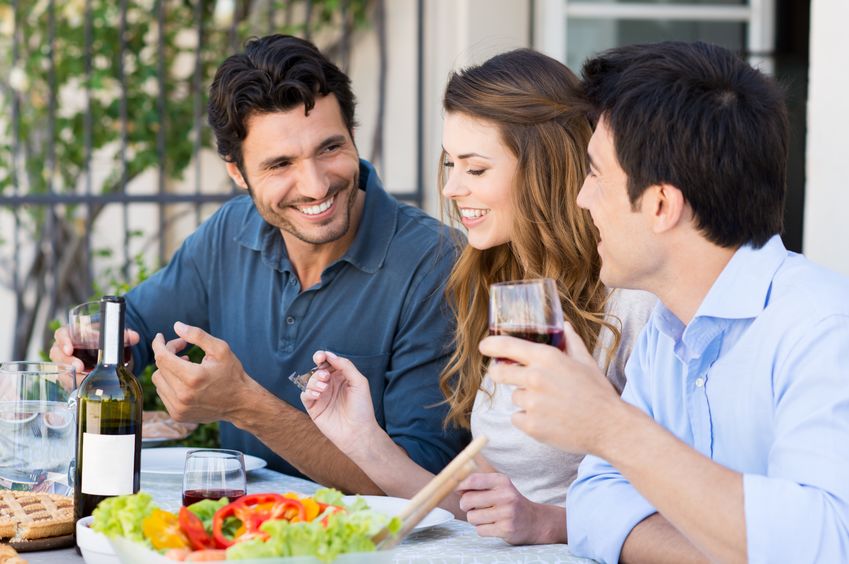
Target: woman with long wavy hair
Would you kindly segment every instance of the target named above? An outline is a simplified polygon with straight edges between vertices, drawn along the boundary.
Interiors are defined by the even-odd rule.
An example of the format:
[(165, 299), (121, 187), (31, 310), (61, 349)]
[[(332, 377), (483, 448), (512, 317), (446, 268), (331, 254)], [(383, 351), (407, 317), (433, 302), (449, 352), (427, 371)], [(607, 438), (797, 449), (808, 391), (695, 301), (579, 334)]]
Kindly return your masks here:
[[(496, 386), (485, 376), (487, 361), (478, 350), (478, 343), (488, 332), (489, 286), (498, 282), (546, 277), (556, 281), (565, 317), (605, 369), (611, 382), (620, 392), (624, 384), (624, 367), (634, 338), (647, 319), (655, 298), (642, 292), (610, 291), (599, 281), (598, 239), (589, 214), (574, 203), (587, 172), (587, 146), (593, 130), (583, 109), (579, 81), (565, 65), (535, 51), (521, 49), (497, 55), (482, 64), (451, 74), (444, 97), (444, 125), (440, 180), (448, 214), (467, 228), (468, 240), (446, 284), (446, 295), (457, 320), (453, 352), (439, 380), (449, 408), (446, 425), (454, 425), (491, 438), (479, 463), (484, 471), (470, 475), (442, 505), (471, 522), (482, 536), (499, 536), (514, 544), (566, 542), (564, 500), (581, 458), (529, 440), (509, 423), (514, 409), (508, 390)], [(331, 366), (315, 373), (301, 399), (318, 427), (388, 494), (410, 498), (432, 475), (412, 462), (375, 422), (366, 380), (349, 361), (322, 350), (313, 359)]]

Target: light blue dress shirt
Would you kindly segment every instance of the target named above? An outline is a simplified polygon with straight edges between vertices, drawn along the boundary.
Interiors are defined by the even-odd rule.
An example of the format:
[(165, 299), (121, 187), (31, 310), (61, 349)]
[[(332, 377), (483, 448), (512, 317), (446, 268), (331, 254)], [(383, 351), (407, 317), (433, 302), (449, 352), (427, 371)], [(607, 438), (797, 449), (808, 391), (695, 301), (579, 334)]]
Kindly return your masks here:
[[(716, 462), (743, 474), (747, 543), (749, 562), (849, 562), (849, 281), (785, 249), (777, 235), (760, 249), (741, 247), (717, 279), (689, 325), (685, 326), (662, 304), (658, 304), (629, 361), (623, 399), (645, 411), (678, 438)], [(639, 522), (656, 511), (613, 466), (598, 457), (587, 456), (567, 497), (569, 547), (575, 554), (617, 563), (625, 538)]]

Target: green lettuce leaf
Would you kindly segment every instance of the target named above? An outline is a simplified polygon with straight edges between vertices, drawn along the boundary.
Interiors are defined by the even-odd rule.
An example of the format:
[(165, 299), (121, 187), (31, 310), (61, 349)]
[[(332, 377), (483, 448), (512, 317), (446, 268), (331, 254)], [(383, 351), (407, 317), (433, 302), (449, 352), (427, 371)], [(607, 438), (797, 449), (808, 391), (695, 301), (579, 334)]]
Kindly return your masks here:
[(92, 529), (108, 536), (122, 536), (138, 542), (149, 544), (142, 532), (142, 522), (156, 507), (151, 496), (143, 491), (136, 494), (119, 496), (103, 500), (93, 511)]
[[(215, 512), (229, 503), (228, 499), (225, 497), (216, 501), (207, 499), (202, 500), (186, 507), (191, 511), (201, 520), (207, 533), (211, 535), (213, 519)], [(232, 534), (238, 527), (238, 522), (232, 531), (228, 531), (228, 523), (225, 519), (223, 530)]]

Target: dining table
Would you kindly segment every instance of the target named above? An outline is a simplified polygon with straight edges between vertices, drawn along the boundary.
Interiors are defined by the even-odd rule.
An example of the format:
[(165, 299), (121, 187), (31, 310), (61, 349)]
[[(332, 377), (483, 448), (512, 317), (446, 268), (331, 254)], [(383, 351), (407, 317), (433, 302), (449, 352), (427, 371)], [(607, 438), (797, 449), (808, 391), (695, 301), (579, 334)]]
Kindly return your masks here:
[[(395, 549), (393, 556), (395, 564), (431, 564), (524, 563), (587, 564), (594, 561), (572, 555), (566, 544), (513, 546), (498, 538), (479, 536), (473, 526), (464, 521), (452, 519), (443, 523), (413, 532)], [(248, 472), (248, 493), (292, 491), (309, 495), (321, 487), (316, 483), (296, 477), (286, 475), (267, 468), (260, 468)], [(157, 504), (164, 509), (175, 510), (181, 505), (182, 475), (151, 474), (143, 472), (141, 476), (141, 489), (151, 494)], [(31, 564), (83, 564), (83, 559), (73, 547), (44, 551), (25, 552), (21, 554)]]

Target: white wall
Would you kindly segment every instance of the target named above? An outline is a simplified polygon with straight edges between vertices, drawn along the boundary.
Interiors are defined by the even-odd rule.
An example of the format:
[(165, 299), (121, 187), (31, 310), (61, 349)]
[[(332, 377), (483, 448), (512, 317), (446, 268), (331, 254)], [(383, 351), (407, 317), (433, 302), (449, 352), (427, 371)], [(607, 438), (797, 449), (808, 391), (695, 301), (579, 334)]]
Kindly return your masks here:
[(442, 119), (441, 101), (446, 83), (450, 72), (468, 65), (480, 63), (500, 52), (521, 47), (528, 47), (529, 2), (516, 0), (430, 0), (425, 3), (425, 172), (425, 210), (438, 217), (441, 198), (437, 185), (438, 159), (441, 153)]
[(812, 0), (811, 14), (807, 157), (807, 173), (803, 244), (804, 253), (813, 260), (839, 272), (849, 276), (849, 231), (847, 217), (849, 213), (849, 178), (847, 174), (849, 159), (849, 143), (846, 136), (849, 131), (849, 66), (846, 61), (846, 54), (849, 49), (845, 26), (849, 19), (849, 3), (844, 0)]

